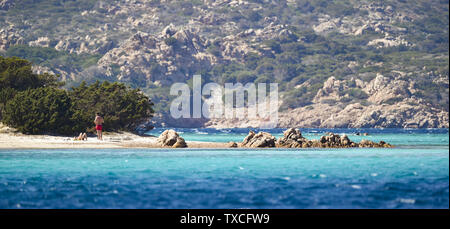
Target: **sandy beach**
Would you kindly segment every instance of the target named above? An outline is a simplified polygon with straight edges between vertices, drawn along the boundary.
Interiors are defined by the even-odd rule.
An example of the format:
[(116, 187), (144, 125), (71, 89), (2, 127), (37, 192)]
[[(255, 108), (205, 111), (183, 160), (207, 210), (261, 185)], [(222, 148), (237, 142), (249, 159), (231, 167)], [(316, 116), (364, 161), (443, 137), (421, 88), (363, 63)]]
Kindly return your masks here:
[[(65, 148), (69, 149), (76, 148), (93, 148), (97, 149), (104, 148), (163, 148), (157, 142), (157, 137), (151, 136), (141, 136), (126, 132), (121, 133), (105, 133), (102, 142), (95, 137), (88, 137), (88, 140), (84, 141), (74, 140), (75, 137), (42, 135), (26, 135), (18, 133), (0, 133), (0, 149), (15, 149), (19, 148), (26, 149), (40, 149)], [(227, 143), (203, 142), (187, 141), (188, 147), (191, 148), (227, 148)]]

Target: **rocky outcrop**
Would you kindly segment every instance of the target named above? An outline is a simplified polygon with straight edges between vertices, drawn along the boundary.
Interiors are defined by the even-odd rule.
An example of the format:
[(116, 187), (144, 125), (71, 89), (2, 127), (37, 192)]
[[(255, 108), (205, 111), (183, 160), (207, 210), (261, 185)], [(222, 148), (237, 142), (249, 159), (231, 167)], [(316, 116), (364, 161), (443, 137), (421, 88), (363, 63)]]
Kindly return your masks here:
[(45, 47), (49, 47), (50, 41), (51, 40), (47, 37), (39, 37), (37, 40), (31, 41), (27, 44), (30, 46), (36, 46)]
[[(397, 26), (394, 22), (410, 22), (423, 16), (412, 12), (405, 13), (405, 11), (397, 9), (394, 10), (391, 5), (373, 2), (369, 3), (365, 2), (359, 2), (355, 7), (362, 11), (366, 12), (366, 15), (351, 16), (353, 17), (342, 15), (334, 18), (326, 14), (319, 15), (317, 24), (313, 26), (314, 31), (321, 34), (325, 34), (333, 32), (337, 32), (348, 35), (358, 36), (368, 32), (376, 32), (389, 36), (389, 34), (398, 34), (402, 36), (407, 32), (404, 28)], [(399, 40), (402, 38), (394, 38)]]
[(284, 136), (277, 140), (276, 147), (285, 148), (338, 148), (361, 147), (389, 147), (391, 146), (384, 142), (376, 143), (366, 140), (364, 140), (359, 144), (352, 141), (345, 134), (341, 136), (337, 134), (329, 133), (323, 136), (318, 140), (309, 140), (303, 137), (298, 129), (290, 128), (284, 132)]
[(378, 143), (368, 140), (361, 140), (358, 145), (358, 147), (365, 148), (389, 148), (393, 147), (393, 146), (383, 141), (378, 142)]
[(2, 50), (6, 50), (11, 46), (17, 45), (24, 44), (24, 40), (23, 38), (18, 32), (11, 28), (1, 28), (0, 31), (0, 51)]
[(348, 148), (352, 147), (371, 148), (390, 148), (394, 146), (382, 141), (378, 143), (368, 140), (363, 140), (359, 143), (356, 143), (350, 140), (347, 135), (343, 134), (342, 136), (332, 133), (328, 133), (327, 135), (321, 136), (319, 140), (309, 140), (303, 137), (299, 129), (290, 128), (283, 132), (283, 137), (280, 137), (277, 141), (275, 137), (268, 133), (264, 132), (259, 132), (257, 135), (255, 132), (251, 131), (238, 146), (241, 147), (255, 148), (264, 147), (291, 148)]
[(258, 148), (269, 147), (275, 147), (276, 138), (269, 133), (265, 132), (261, 132), (257, 133), (250, 131), (249, 133), (240, 144), (240, 147)]
[[(29, 6), (39, 6), (39, 0), (26, 5), (14, 0), (0, 0), (0, 51), (2, 55), (9, 47), (20, 44), (53, 48), (75, 54), (95, 54), (95, 58), (91, 58), (81, 66), (60, 66), (60, 61), (56, 60), (34, 68), (39, 72), (47, 71), (61, 75), (61, 79), (75, 82), (85, 80), (89, 82), (95, 79), (126, 82), (142, 88), (153, 95), (153, 88), (168, 87), (173, 83), (189, 81), (194, 74), (209, 73), (209, 79), (216, 82), (248, 80), (245, 75), (254, 75), (259, 83), (267, 80), (280, 82), (280, 103), (285, 95), (300, 94), (323, 83), (323, 87), (308, 94), (306, 102), (297, 103), (291, 98), (284, 101), (290, 108), (279, 112), (278, 127), (288, 128), (292, 126), (311, 127), (387, 127), (448, 128), (448, 76), (445, 66), (438, 63), (448, 62), (448, 54), (439, 52), (432, 54), (424, 51), (422, 56), (414, 54), (441, 44), (434, 29), (428, 34), (419, 28), (422, 23), (438, 23), (432, 27), (438, 29), (439, 20), (429, 21), (430, 12), (444, 12), (442, 0), (428, 3), (408, 4), (398, 0), (384, 3), (369, 1), (352, 1), (347, 8), (336, 6), (329, 8), (317, 5), (313, 11), (310, 3), (299, 1), (256, 1), (234, 0), (170, 1), (99, 1), (89, 6), (78, 6), (83, 10), (55, 14), (51, 20), (43, 14), (33, 14)], [(155, 125), (211, 127), (263, 127), (265, 120), (237, 119), (187, 120), (174, 120), (169, 114), (161, 112), (164, 117), (157, 117)], [(375, 55), (372, 61), (360, 62), (362, 58), (354, 58), (375, 47), (382, 49), (398, 45), (399, 49), (420, 46), (412, 53), (407, 53), (404, 60), (389, 55), (390, 62)], [(303, 82), (305, 78), (314, 75), (322, 75), (321, 67), (322, 50), (337, 50), (348, 59), (324, 64), (332, 66), (335, 75), (325, 80), (319, 77)], [(436, 76), (425, 79), (435, 85), (424, 83), (418, 86), (412, 77), (424, 73)], [(296, 16), (292, 17), (280, 11), (270, 12), (272, 8), (280, 9), (290, 7)], [(11, 11), (23, 6), (31, 15), (24, 17)], [(431, 99), (420, 95), (438, 88), (438, 95)], [(64, 12), (67, 8), (63, 3), (52, 6), (55, 12)], [(289, 48), (306, 48), (292, 53), (301, 53), (301, 58), (286, 52)], [(168, 102), (165, 88), (163, 93), (154, 97), (162, 100), (160, 104)], [(224, 77), (214, 74), (229, 67)], [(434, 70), (424, 70), (422, 62)], [(300, 74), (300, 70), (313, 71)], [(443, 31), (448, 30), (444, 22)], [(99, 58), (98, 63), (92, 63)]]
[(320, 142), (322, 147), (329, 148), (340, 148), (355, 147), (359, 145), (355, 143), (350, 140), (345, 134), (342, 136), (341, 136), (337, 134), (329, 133), (329, 134), (320, 138), (319, 141)]
[[(176, 29), (173, 25), (169, 25), (156, 35), (151, 35), (147, 33), (139, 32), (135, 34), (118, 47), (111, 50), (104, 55), (98, 62), (101, 67), (106, 70), (107, 76), (113, 76), (122, 81), (134, 81), (138, 78), (156, 85), (162, 85), (167, 86), (174, 82), (182, 82), (187, 80), (189, 76), (186, 72), (196, 72), (204, 69), (208, 69), (214, 61), (215, 57), (206, 52), (205, 40), (193, 31), (186, 29)], [(114, 66), (121, 66), (115, 70)]]
[[(437, 108), (423, 99), (415, 95), (420, 91), (405, 73), (395, 71), (387, 76), (378, 73), (371, 81), (367, 82), (352, 78), (347, 80), (338, 80), (331, 76), (324, 84), (323, 88), (318, 91), (311, 105), (306, 107), (297, 108), (279, 115), (279, 127), (297, 126), (308, 127), (337, 128), (367, 128), (371, 127), (380, 128), (448, 128), (449, 124), (448, 116), (448, 112)], [(352, 100), (351, 93), (358, 92), (361, 99), (366, 98), (367, 103), (346, 103), (345, 100)]]
[(170, 130), (166, 130), (158, 137), (157, 142), (163, 147), (183, 148), (187, 147), (187, 145), (184, 139), (182, 137), (181, 138), (177, 132), (171, 129)]
[[(288, 128), (292, 126), (298, 126), (308, 128), (429, 128), (449, 128), (449, 115), (448, 111), (436, 107), (420, 97), (421, 91), (405, 72), (393, 71), (385, 75), (379, 73), (372, 75), (373, 79), (367, 82), (355, 77), (340, 80), (335, 77), (329, 77), (318, 91), (312, 101), (313, 103), (309, 105), (279, 112), (278, 117), (278, 128)], [(258, 119), (212, 119), (204, 126), (218, 128), (230, 127), (260, 127), (263, 122)], [(448, 82), (445, 76), (428, 77), (448, 89)], [(298, 88), (311, 86), (307, 81)]]
[(284, 136), (276, 141), (276, 147), (291, 148), (301, 148), (304, 143), (307, 142), (308, 142), (308, 140), (302, 136), (300, 131), (298, 129), (290, 128), (284, 132)]

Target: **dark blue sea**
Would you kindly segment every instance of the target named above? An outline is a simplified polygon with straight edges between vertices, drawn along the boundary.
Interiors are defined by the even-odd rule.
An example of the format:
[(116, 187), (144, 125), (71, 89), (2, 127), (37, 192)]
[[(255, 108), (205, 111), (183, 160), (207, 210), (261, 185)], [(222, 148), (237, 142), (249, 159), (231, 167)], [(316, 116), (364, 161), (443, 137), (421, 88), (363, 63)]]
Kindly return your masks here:
[[(277, 208), (289, 209), (320, 208), (449, 208), (449, 129), (301, 129), (306, 138), (319, 138), (324, 132), (346, 133), (352, 141), (367, 139), (377, 141), (381, 140), (394, 144), (396, 148), (382, 149), (363, 148), (347, 149), (67, 149), (16, 149), (0, 150), (0, 208), (155, 208), (159, 209), (210, 208)], [(176, 129), (187, 141), (215, 141), (219, 142), (242, 141), (249, 129)], [(264, 130), (281, 137), (283, 129)], [(149, 134), (157, 135), (165, 129), (154, 129)], [(368, 132), (368, 136), (356, 134)]]

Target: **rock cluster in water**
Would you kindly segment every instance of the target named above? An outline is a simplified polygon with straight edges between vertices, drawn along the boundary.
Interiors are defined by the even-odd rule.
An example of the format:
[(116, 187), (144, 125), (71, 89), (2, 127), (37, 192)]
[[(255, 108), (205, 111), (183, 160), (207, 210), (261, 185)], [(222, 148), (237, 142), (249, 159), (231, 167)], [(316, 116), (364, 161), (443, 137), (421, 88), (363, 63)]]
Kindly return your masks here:
[(269, 133), (265, 132), (261, 132), (257, 133), (250, 131), (249, 133), (244, 139), (240, 146), (243, 147), (250, 147), (254, 148), (265, 147), (275, 147), (276, 138)]
[[(346, 134), (340, 135), (332, 133), (328, 133), (319, 139), (311, 140), (304, 138), (298, 129), (290, 128), (284, 132), (284, 136), (278, 139), (269, 133), (265, 132), (260, 132), (256, 133), (251, 130), (241, 143), (231, 142), (227, 143), (229, 148), (235, 148), (239, 147), (250, 148), (270, 148), (274, 147), (281, 148), (348, 148), (352, 147), (371, 148), (389, 148), (393, 146), (383, 141), (375, 142), (368, 140), (362, 140), (358, 143), (351, 141)], [(182, 148), (188, 147), (185, 141), (176, 131), (170, 129), (164, 131), (157, 139), (158, 144), (163, 147)]]
[(184, 139), (181, 137), (179, 135), (175, 130), (169, 129), (171, 130), (166, 130), (159, 136), (157, 140), (158, 144), (159, 144), (164, 147), (182, 148), (186, 148), (188, 146), (187, 145)]
[(298, 129), (290, 128), (284, 132), (284, 136), (277, 140), (274, 136), (266, 132), (261, 132), (257, 133), (250, 131), (248, 135), (244, 138), (243, 142), (238, 145), (241, 147), (247, 147), (254, 148), (267, 147), (290, 148), (338, 148), (361, 147), (368, 147), (389, 148), (393, 146), (381, 140), (379, 143), (368, 140), (363, 140), (358, 143), (351, 141), (346, 134), (341, 136), (333, 133), (329, 133), (318, 140), (309, 140), (303, 137), (301, 133)]

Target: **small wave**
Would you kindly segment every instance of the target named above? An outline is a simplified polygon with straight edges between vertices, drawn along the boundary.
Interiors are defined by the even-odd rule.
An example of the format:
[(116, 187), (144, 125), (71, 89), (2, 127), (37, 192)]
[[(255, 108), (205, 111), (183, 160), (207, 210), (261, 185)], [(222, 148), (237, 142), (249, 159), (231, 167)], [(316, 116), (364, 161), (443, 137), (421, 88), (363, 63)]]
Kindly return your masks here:
[(359, 185), (352, 185), (350, 186), (354, 189), (361, 189), (361, 186)]
[(399, 198), (398, 201), (402, 203), (409, 204), (414, 204), (416, 200), (414, 199)]
[(198, 130), (200, 129), (194, 128), (196, 129), (192, 129), (192, 132), (196, 134), (209, 134), (206, 132)]

